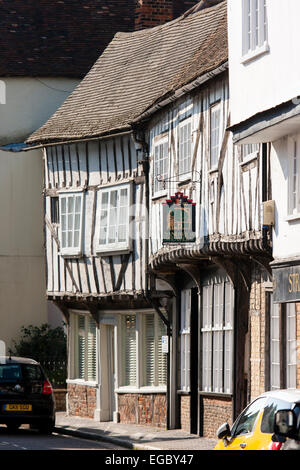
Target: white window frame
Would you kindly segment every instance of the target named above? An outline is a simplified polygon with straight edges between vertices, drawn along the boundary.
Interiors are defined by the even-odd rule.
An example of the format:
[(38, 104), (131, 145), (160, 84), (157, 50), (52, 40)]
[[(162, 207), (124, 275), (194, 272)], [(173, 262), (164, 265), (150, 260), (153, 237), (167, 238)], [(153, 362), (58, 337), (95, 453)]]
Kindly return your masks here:
[[(98, 198), (96, 224), (96, 251), (98, 254), (105, 253), (113, 253), (120, 252), (125, 253), (131, 251), (132, 247), (131, 244), (132, 240), (131, 233), (131, 214), (130, 212), (132, 204), (132, 183), (124, 183), (126, 184), (115, 185), (103, 187), (99, 189), (98, 194)], [(101, 215), (103, 210), (103, 206), (102, 202), (103, 198), (103, 194), (109, 193), (109, 202), (111, 196), (110, 196), (113, 191), (117, 191), (118, 197), (118, 201), (120, 197), (120, 193), (122, 189), (127, 189), (128, 198), (127, 196), (128, 203), (127, 222), (126, 233), (126, 240), (123, 242), (108, 243), (104, 244), (100, 244), (101, 222)], [(121, 211), (119, 205), (117, 207), (117, 223), (115, 224), (116, 234), (115, 232), (116, 238), (118, 235), (119, 219)], [(107, 229), (109, 226), (111, 213), (108, 209), (108, 218)], [(108, 236), (108, 229), (107, 231), (107, 238)]]
[(180, 389), (183, 391), (190, 391), (190, 359), (191, 333), (190, 329), (191, 319), (191, 289), (185, 289), (181, 291), (181, 317), (180, 340)]
[[(166, 185), (164, 188), (163, 182), (159, 181), (157, 178), (167, 179), (169, 176), (170, 161), (169, 148), (169, 142), (168, 135), (164, 135), (158, 140), (154, 143), (153, 152), (153, 191), (154, 197), (164, 196), (167, 192)], [(164, 170), (162, 173), (159, 169), (162, 166)], [(167, 147), (167, 156), (164, 152)], [(158, 161), (156, 160), (158, 156)], [(163, 154), (160, 153), (163, 152)]]
[(269, 51), (268, 38), (267, 9), (267, 5), (266, 0), (242, 0), (242, 58), (241, 62), (246, 63), (250, 60), (263, 54)]
[[(179, 122), (178, 127), (178, 162), (179, 182), (184, 181), (191, 178), (192, 168), (191, 169), (192, 162), (193, 140), (192, 121), (191, 116)], [(181, 136), (181, 131), (186, 127), (187, 129), (187, 140), (182, 141)], [(183, 172), (182, 166), (184, 161), (188, 161), (188, 170)], [(184, 154), (184, 145), (187, 144), (186, 154)], [(188, 130), (190, 126), (190, 131)]]
[[(81, 192), (63, 192), (59, 194), (59, 225), (60, 247), (60, 252), (64, 257), (64, 255), (75, 256), (80, 256), (82, 253), (82, 238), (83, 216), (84, 216), (83, 211), (84, 194)], [(67, 212), (63, 214), (62, 207), (62, 203), (63, 199), (67, 199), (66, 206), (68, 205), (68, 200), (71, 198), (76, 199), (74, 198), (80, 197), (80, 222), (78, 232), (79, 230), (79, 238), (77, 246), (63, 246), (63, 232), (66, 232), (63, 229), (62, 217), (65, 215), (67, 219), (70, 214)], [(74, 211), (73, 213), (73, 219), (72, 230), (66, 230), (72, 232), (72, 241), (74, 244), (74, 238), (75, 228), (74, 223), (75, 225)], [(76, 207), (76, 202), (74, 199), (73, 203), (73, 207)], [(70, 227), (67, 225), (68, 229)]]
[[(97, 362), (98, 354), (98, 344), (97, 337), (98, 331), (96, 323), (92, 316), (83, 312), (71, 313), (70, 321), (71, 331), (71, 341), (73, 353), (71, 356), (71, 376), (67, 382), (72, 383), (95, 385), (98, 380), (98, 366)], [(84, 338), (85, 342), (84, 347), (85, 351), (84, 354), (84, 371), (83, 376), (80, 376), (79, 355), (79, 318), (84, 318)], [(89, 361), (91, 353), (91, 349), (89, 339), (89, 328), (91, 322), (95, 328), (95, 332), (94, 343), (95, 347), (93, 355), (94, 359), (95, 374), (93, 376), (89, 375)]]
[[(159, 330), (159, 326), (158, 322), (161, 321), (157, 313), (152, 311), (140, 313), (130, 312), (120, 315), (118, 326), (119, 330), (118, 336), (120, 339), (118, 344), (119, 370), (119, 376), (118, 380), (119, 386), (117, 392), (143, 393), (153, 392), (155, 393), (166, 392), (166, 384), (159, 384), (159, 369), (158, 362), (160, 355), (164, 358), (165, 366), (161, 373), (164, 373), (167, 381), (167, 363), (166, 365), (167, 356), (161, 351), (161, 347)], [(125, 345), (124, 329), (122, 327), (124, 315), (135, 316), (136, 336), (135, 342), (136, 346), (136, 362), (135, 369), (136, 377), (135, 384), (126, 384), (126, 372), (122, 361), (126, 360), (126, 354), (124, 349)], [(148, 315), (154, 315), (154, 369), (154, 384), (151, 385), (147, 384), (147, 369), (146, 339), (146, 324), (145, 320)]]
[[(222, 131), (222, 114), (221, 101), (218, 101), (218, 102), (211, 104), (210, 109), (209, 127), (210, 145), (210, 170), (216, 170), (218, 166), (219, 156), (220, 156), (221, 142), (223, 132)], [(219, 111), (219, 129), (218, 134), (217, 145), (213, 145), (213, 130), (214, 130), (212, 126), (213, 122), (212, 115), (215, 111)], [(213, 149), (218, 149), (216, 158), (214, 157), (213, 156)]]
[(242, 156), (242, 164), (245, 164), (249, 162), (258, 157), (260, 150), (260, 144), (244, 144), (241, 146)]
[(300, 166), (300, 138), (297, 136), (291, 137), (288, 138), (288, 162), (289, 166), (288, 183), (288, 209), (287, 207), (288, 216), (293, 217), (300, 217), (300, 180), (299, 176)]
[[(211, 283), (202, 287), (202, 296), (204, 296), (204, 290), (207, 289), (208, 300), (205, 310), (203, 307), (202, 316), (201, 336), (202, 350), (202, 391), (208, 393), (232, 394), (233, 362), (233, 346), (234, 342), (233, 338), (234, 332), (234, 311), (233, 298), (234, 294), (230, 282), (226, 281), (219, 283)], [(221, 306), (220, 298), (215, 295), (215, 288), (220, 288), (219, 295), (222, 290), (225, 295), (225, 306), (223, 296), (223, 308), (225, 313), (225, 317), (221, 311), (216, 315), (217, 306)], [(224, 378), (223, 389), (221, 386), (223, 376)], [(212, 351), (212, 345), (214, 345), (214, 349)], [(219, 349), (215, 348), (218, 344)]]

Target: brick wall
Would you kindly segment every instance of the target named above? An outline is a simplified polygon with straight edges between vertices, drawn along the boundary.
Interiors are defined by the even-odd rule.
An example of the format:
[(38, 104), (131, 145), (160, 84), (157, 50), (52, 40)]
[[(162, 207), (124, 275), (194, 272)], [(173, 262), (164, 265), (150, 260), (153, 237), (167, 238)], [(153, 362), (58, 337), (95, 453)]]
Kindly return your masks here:
[(66, 411), (66, 398), (67, 390), (65, 389), (55, 389), (53, 390), (55, 401), (56, 407), (56, 411)]
[(68, 413), (72, 416), (76, 416), (94, 418), (94, 414), (96, 407), (96, 388), (88, 386), (75, 384), (68, 384)]
[(181, 429), (186, 430), (184, 431), (190, 432), (190, 396), (185, 395), (181, 395), (180, 398), (180, 421)]
[(172, 20), (185, 12), (198, 3), (198, 0), (136, 0), (135, 19), (135, 29), (138, 30), (160, 25)]
[(135, 424), (148, 425), (166, 428), (166, 394), (118, 394), (118, 410), (120, 414), (120, 423)]
[(263, 284), (262, 274), (260, 269), (254, 265), (252, 271), (252, 282), (250, 294), (249, 317), (249, 328), (251, 345), (250, 346), (250, 371), (248, 371), (248, 377), (250, 377), (250, 394), (251, 400), (253, 399), (265, 391), (265, 334), (266, 306), (266, 293)]
[(205, 397), (203, 400), (203, 436), (207, 438), (211, 438), (215, 439), (217, 430), (223, 423), (227, 422), (232, 426), (232, 402), (231, 398), (224, 398)]

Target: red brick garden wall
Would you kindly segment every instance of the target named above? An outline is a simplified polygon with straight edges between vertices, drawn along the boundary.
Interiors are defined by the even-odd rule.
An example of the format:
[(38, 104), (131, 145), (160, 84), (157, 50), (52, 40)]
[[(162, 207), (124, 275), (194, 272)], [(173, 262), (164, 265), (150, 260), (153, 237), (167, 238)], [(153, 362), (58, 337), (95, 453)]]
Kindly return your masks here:
[(148, 425), (165, 428), (166, 426), (166, 398), (165, 394), (118, 394), (118, 410), (120, 414), (120, 423), (126, 423)]
[(68, 411), (69, 415), (76, 416), (94, 418), (94, 414), (96, 407), (96, 388), (88, 386), (75, 384), (68, 384)]

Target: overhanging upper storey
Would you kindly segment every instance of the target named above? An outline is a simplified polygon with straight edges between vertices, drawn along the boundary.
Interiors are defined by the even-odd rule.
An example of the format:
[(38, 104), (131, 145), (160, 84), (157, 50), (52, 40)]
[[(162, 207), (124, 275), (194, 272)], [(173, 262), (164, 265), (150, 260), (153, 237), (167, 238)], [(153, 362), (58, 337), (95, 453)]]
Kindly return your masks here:
[(234, 143), (244, 144), (251, 143), (271, 142), (279, 139), (286, 135), (292, 134), (298, 130), (300, 125), (300, 97), (295, 98), (270, 109), (259, 113), (242, 122), (228, 128), (233, 132), (233, 139)]

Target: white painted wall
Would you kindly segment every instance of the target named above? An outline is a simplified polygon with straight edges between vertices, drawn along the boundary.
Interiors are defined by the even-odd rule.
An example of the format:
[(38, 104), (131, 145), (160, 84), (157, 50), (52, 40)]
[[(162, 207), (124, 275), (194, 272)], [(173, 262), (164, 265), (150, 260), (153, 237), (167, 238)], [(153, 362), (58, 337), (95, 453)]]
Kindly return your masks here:
[[(52, 316), (48, 317), (48, 305), (45, 296), (46, 289), (43, 229), (43, 163), (41, 150), (15, 153), (0, 150), (0, 218), (1, 222), (0, 239), (0, 340), (5, 341), (8, 349), (19, 336), (21, 326), (30, 324), (39, 325), (53, 318), (53, 310), (49, 311)], [(0, 105), (0, 145), (23, 142), (30, 134), (44, 123), (62, 103), (77, 84), (77, 80), (64, 79), (4, 78), (2, 82)], [(3, 89), (6, 93), (3, 100)]]
[(267, 0), (268, 30), (268, 37), (269, 51), (245, 64), (241, 63), (242, 55), (242, 0), (228, 0), (230, 86), (231, 108), (231, 124), (236, 124), (260, 112), (271, 108), (300, 95), (300, 65), (299, 54), (300, 32), (299, 24), (300, 12), (300, 0)]
[(288, 217), (288, 182), (289, 164), (288, 141), (288, 136), (273, 143), (271, 149), (271, 168), (272, 190), (272, 197), (275, 201), (276, 207), (276, 211), (275, 226), (273, 232), (273, 257), (277, 259), (300, 256), (300, 246), (299, 242), (300, 224), (300, 214), (292, 217)]
[(63, 102), (79, 82), (79, 80), (63, 78), (37, 78), (23, 77), (19, 78), (10, 77), (0, 79), (5, 85), (5, 103), (0, 103), (0, 144), (16, 143), (23, 142), (32, 132), (41, 127)]

